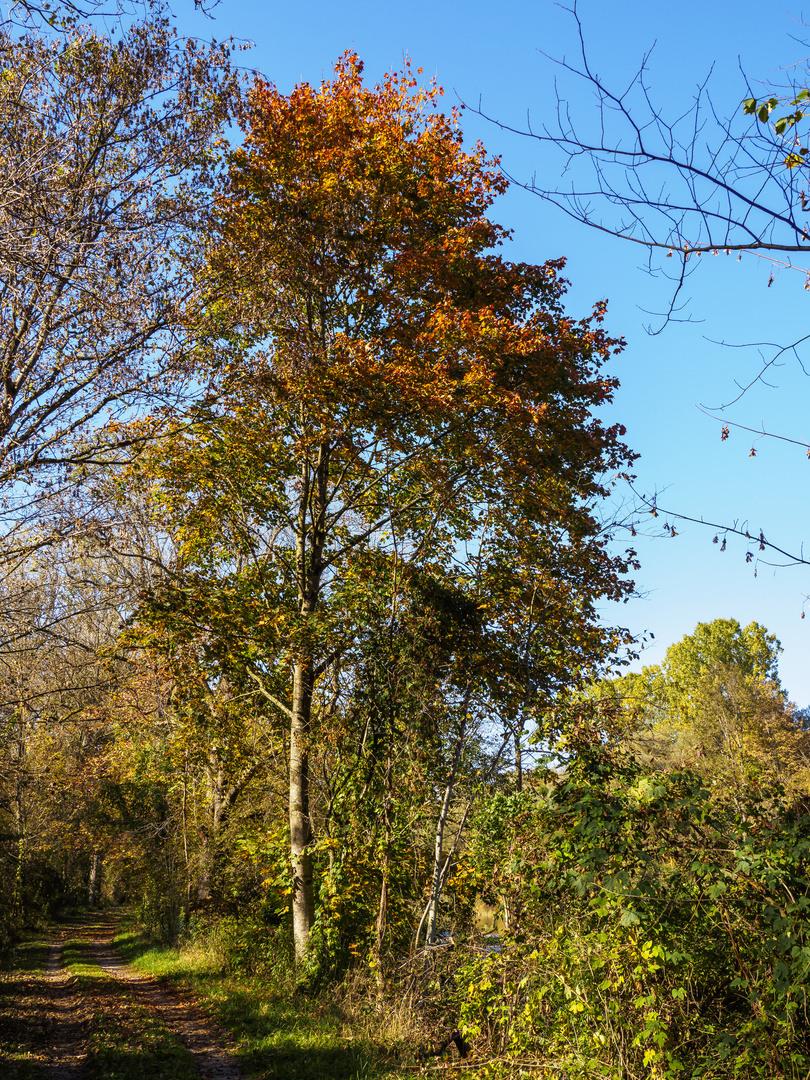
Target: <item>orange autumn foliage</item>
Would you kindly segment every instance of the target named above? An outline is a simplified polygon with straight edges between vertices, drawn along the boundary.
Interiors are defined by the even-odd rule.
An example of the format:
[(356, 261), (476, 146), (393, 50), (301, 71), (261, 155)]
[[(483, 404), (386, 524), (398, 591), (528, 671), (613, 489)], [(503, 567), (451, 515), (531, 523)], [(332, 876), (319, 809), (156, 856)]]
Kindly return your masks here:
[[(522, 674), (530, 665), (549, 692), (608, 654), (615, 638), (597, 625), (596, 601), (626, 596), (632, 555), (610, 555), (593, 507), (633, 456), (622, 443), (623, 428), (604, 426), (592, 413), (611, 398), (617, 382), (601, 368), (622, 345), (603, 331), (604, 303), (580, 322), (564, 314), (561, 260), (538, 265), (508, 261), (499, 251), (509, 234), (486, 215), (507, 182), (480, 145), (465, 151), (457, 115), (439, 112), (437, 86), (421, 87), (409, 66), (367, 88), (359, 59), (349, 52), (338, 62), (334, 79), (282, 95), (272, 83), (256, 82), (244, 116), (245, 143), (232, 154), (230, 174), (220, 194), (220, 223), (211, 245), (209, 377), (216, 388), (188, 434), (181, 435), (158, 470), (183, 559), (207, 574), (238, 556), (264, 590), (252, 593), (246, 570), (233, 567), (227, 608), (211, 638), (228, 641), (256, 614), (236, 652), (290, 723), (290, 821), (293, 855), (293, 909), (297, 956), (304, 957), (314, 916), (308, 776), (317, 686), (350, 651), (355, 629), (364, 627), (363, 570), (369, 559), (389, 560), (393, 604), (407, 563), (469, 595), (476, 616), (447, 685), (488, 696), (506, 714), (527, 699)], [(194, 625), (201, 625), (200, 603), (183, 598), (164, 604), (176, 620), (195, 603)]]

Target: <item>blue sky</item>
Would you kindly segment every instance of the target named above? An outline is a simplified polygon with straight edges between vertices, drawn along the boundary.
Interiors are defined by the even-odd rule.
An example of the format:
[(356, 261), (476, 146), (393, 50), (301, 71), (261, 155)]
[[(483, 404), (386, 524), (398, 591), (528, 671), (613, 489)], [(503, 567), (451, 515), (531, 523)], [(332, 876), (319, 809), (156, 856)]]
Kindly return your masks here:
[[(721, 443), (719, 426), (696, 408), (727, 402), (758, 371), (759, 351), (725, 347), (760, 341), (787, 343), (807, 332), (810, 301), (801, 273), (776, 270), (773, 286), (767, 287), (772, 266), (756, 257), (704, 259), (688, 285), (690, 324), (670, 325), (660, 336), (648, 336), (649, 313), (667, 306), (668, 285), (647, 275), (639, 249), (582, 226), (527, 192), (515, 187), (496, 205), (493, 217), (514, 230), (512, 257), (536, 262), (566, 256), (571, 314), (586, 314), (595, 300), (609, 299), (608, 328), (629, 342), (614, 368), (622, 383), (610, 417), (627, 425), (627, 443), (642, 455), (636, 468), (640, 490), (659, 492), (660, 505), (717, 522), (748, 521), (751, 531), (797, 551), (807, 537), (810, 557), (809, 461), (803, 448), (762, 438), (751, 458), (752, 437), (736, 429)], [(359, 52), (371, 82), (409, 56), (444, 87), (448, 106), (460, 99), (511, 125), (523, 126), (528, 112), (537, 126), (554, 111), (556, 67), (547, 56), (575, 56), (578, 48), (574, 20), (564, 8), (548, 0), (456, 4), (435, 0), (391, 6), (359, 0), (259, 6), (238, 0), (221, 0), (212, 22), (183, 9), (180, 20), (183, 31), (222, 38), (232, 35), (255, 43), (242, 62), (259, 70), (286, 92), (298, 81), (320, 81), (347, 47)], [(670, 116), (688, 109), (696, 87), (712, 67), (711, 94), (721, 114), (733, 114), (746, 93), (740, 65), (754, 84), (782, 83), (791, 74), (800, 81), (810, 46), (803, 45), (799, 10), (743, 1), (731, 6), (686, 0), (677, 5), (581, 0), (578, 7), (594, 67), (612, 87), (627, 83), (653, 44), (648, 75), (653, 97)], [(773, 569), (762, 563), (745, 563), (745, 542), (731, 541), (723, 554), (707, 528), (675, 521), (676, 538), (636, 537), (642, 567), (636, 578), (641, 596), (606, 616), (654, 636), (643, 662), (659, 663), (667, 646), (704, 621), (723, 616), (762, 623), (784, 643), (780, 672), (784, 686), (800, 706), (810, 703), (810, 568)], [(771, 386), (758, 384), (725, 414), (730, 421), (810, 440), (807, 404), (810, 382), (793, 360), (769, 374)], [(531, 139), (513, 137), (468, 111), (462, 125), (469, 140), (480, 138), (512, 176), (554, 185), (562, 160)], [(592, 115), (593, 99), (585, 84), (564, 78), (560, 87), (576, 116)]]

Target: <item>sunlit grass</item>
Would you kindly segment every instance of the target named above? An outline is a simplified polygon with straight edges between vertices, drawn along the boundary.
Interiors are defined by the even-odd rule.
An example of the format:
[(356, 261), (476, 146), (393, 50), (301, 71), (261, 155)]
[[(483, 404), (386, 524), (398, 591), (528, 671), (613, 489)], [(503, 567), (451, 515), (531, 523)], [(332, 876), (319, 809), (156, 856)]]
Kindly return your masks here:
[(66, 941), (63, 950), (63, 963), (69, 975), (75, 979), (78, 992), (91, 1013), (88, 1036), (87, 1071), (99, 1080), (138, 1080), (147, 1076), (152, 1080), (190, 1080), (199, 1076), (192, 1056), (179, 1040), (165, 1027), (158, 1011), (139, 1002), (125, 983), (106, 972), (93, 960), (91, 944), (78, 939)]
[(135, 929), (129, 928), (119, 933), (115, 939), (115, 947), (127, 962), (156, 978), (201, 976), (220, 973), (224, 964), (221, 952), (211, 945), (191, 944), (180, 949), (167, 946), (158, 946), (151, 943)]
[(63, 945), (62, 959), (63, 965), (70, 975), (80, 979), (97, 978), (103, 978), (104, 974), (100, 966), (87, 958), (89, 947), (84, 943), (77, 941), (68, 941)]
[(294, 972), (275, 971), (273, 978), (227, 970), (222, 950), (212, 944), (191, 944), (179, 948), (159, 947), (130, 927), (116, 937), (116, 948), (140, 970), (191, 993), (232, 1037), (236, 1045), (236, 1061), (246, 1076), (274, 1080), (390, 1080), (413, 1075), (413, 1070), (401, 1067), (391, 1046), (391, 1030), (347, 1014), (328, 994), (309, 996), (294, 992)]

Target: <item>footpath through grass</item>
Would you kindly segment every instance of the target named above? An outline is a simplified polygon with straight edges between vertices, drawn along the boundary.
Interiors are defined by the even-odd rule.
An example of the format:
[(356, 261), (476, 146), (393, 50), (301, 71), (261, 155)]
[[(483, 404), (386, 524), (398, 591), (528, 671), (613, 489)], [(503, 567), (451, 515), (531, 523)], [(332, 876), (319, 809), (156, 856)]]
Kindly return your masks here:
[(199, 1075), (191, 1054), (167, 1028), (161, 1020), (160, 1011), (138, 1002), (128, 985), (105, 971), (93, 960), (93, 944), (78, 937), (66, 941), (63, 950), (63, 963), (68, 973), (73, 979), (89, 1021), (87, 1033), (88, 1051), (86, 1067), (90, 1076), (103, 1080), (140, 1080), (147, 1076), (152, 1080), (198, 1080)]
[[(200, 1077), (191, 1054), (165, 1026), (160, 1009), (139, 1002), (129, 986), (101, 968), (93, 955), (94, 926), (85, 917), (31, 934), (0, 952), (0, 1061), (3, 1066), (3, 1080), (47, 1080), (78, 1067), (91, 1080), (196, 1080)], [(62, 946), (63, 976), (56, 978), (49, 974), (48, 959), (52, 940), (59, 931), (68, 935)]]
[(50, 1068), (45, 1053), (50, 1035), (48, 1013), (43, 1007), (43, 992), (48, 944), (45, 936), (33, 935), (0, 953), (0, 1060), (3, 1064), (3, 1077), (12, 1077), (16, 1080), (43, 1080)]
[(192, 945), (177, 949), (156, 945), (130, 926), (116, 936), (115, 946), (127, 961), (140, 970), (183, 992), (189, 992), (217, 1023), (230, 1033), (237, 1048), (235, 1058), (245, 1077), (268, 1080), (392, 1080), (419, 1075), (412, 1058), (409, 1064), (399, 1062), (398, 1047), (391, 1045), (389, 1028), (385, 1036), (369, 1018), (365, 1024), (325, 994), (310, 997), (295, 991), (290, 972), (287, 977), (277, 971), (263, 975), (227, 971), (220, 952), (212, 946)]

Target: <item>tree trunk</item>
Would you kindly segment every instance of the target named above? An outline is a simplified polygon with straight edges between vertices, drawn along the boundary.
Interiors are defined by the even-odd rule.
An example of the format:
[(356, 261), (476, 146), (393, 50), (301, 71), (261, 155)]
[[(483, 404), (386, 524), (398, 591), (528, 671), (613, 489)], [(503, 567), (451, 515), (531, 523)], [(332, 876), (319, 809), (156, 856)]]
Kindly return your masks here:
[(515, 780), (515, 788), (517, 793), (521, 793), (523, 789), (523, 775), (522, 746), (521, 741), (523, 733), (523, 722), (517, 728), (514, 735)]
[(382, 879), (376, 926), (375, 954), (377, 962), (377, 976), (378, 984), (382, 985), (382, 965), (381, 961), (387, 914), (388, 898), (388, 885), (391, 869), (393, 837), (392, 809), (393, 797), (393, 754), (392, 745), (393, 731), (389, 731), (385, 771), (385, 789), (383, 809), (384, 821), (384, 847), (381, 874)]
[(289, 806), (293, 881), (292, 904), (293, 928), (296, 962), (300, 962), (306, 954), (309, 936), (314, 920), (314, 898), (312, 860), (309, 848), (312, 838), (309, 810), (309, 741), (312, 696), (312, 684), (311, 663), (297, 662), (294, 670), (293, 703), (290, 733), (290, 783)]
[(444, 834), (454, 793), (458, 769), (466, 742), (467, 726), (467, 711), (470, 693), (469, 689), (466, 695), (451, 766), (436, 827), (434, 851), (433, 880), (429, 904), (426, 942), (432, 945), (435, 941), (440, 898), (450, 867), (443, 859), (443, 850)]
[(186, 756), (184, 767), (182, 790), (181, 818), (185, 874), (186, 876), (186, 899), (188, 903), (191, 899), (192, 883), (190, 869), (190, 864), (188, 842), (187, 795), (188, 775), (188, 761)]
[[(315, 669), (312, 647), (304, 636), (294, 667), (290, 734), (289, 793), (292, 875), (292, 914), (296, 964), (300, 963), (306, 955), (315, 912), (312, 860), (309, 849), (312, 839), (309, 805), (309, 748)], [(296, 534), (296, 552), (298, 587), (298, 609), (304, 625), (315, 613), (320, 592), (326, 534), (325, 521), (328, 502), (329, 443), (321, 443), (314, 466), (307, 455), (302, 465), (301, 484)]]
[(23, 766), (26, 751), (24, 734), (18, 735), (17, 754), (17, 767), (15, 781), (15, 826), (18, 839), (17, 846), (17, 864), (13, 897), (11, 906), (14, 913), (24, 914), (24, 879), (27, 842), (26, 833), (26, 817), (24, 801)]
[(203, 836), (203, 845), (201, 855), (201, 864), (197, 890), (197, 901), (209, 900), (218, 859), (223, 806), (224, 772), (220, 762), (215, 753), (210, 756), (207, 766), (208, 780), (210, 796), (208, 809), (209, 813), (208, 826)]
[(97, 906), (100, 885), (101, 859), (98, 851), (94, 851), (91, 860), (88, 887), (88, 903), (91, 909)]

